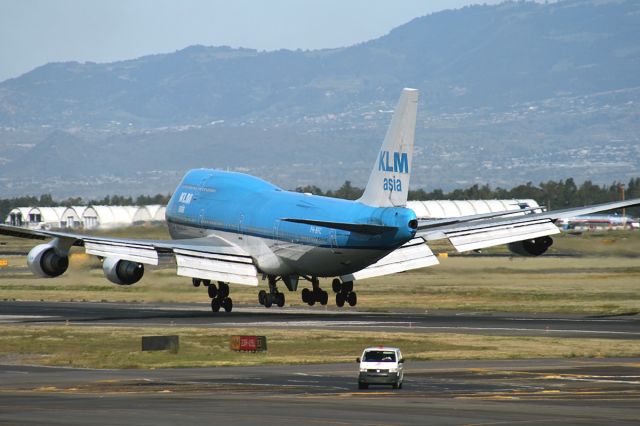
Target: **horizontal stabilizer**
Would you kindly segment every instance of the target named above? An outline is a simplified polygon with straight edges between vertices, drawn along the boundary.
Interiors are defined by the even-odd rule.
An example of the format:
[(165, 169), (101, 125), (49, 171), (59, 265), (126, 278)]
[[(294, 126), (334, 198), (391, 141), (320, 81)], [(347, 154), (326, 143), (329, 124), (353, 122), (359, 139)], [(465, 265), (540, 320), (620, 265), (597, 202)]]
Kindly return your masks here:
[(284, 218), (283, 221), (295, 223), (305, 224), (336, 229), (366, 234), (380, 234), (388, 231), (392, 231), (398, 229), (395, 227), (371, 224), (363, 224), (339, 222), (322, 221), (305, 219)]
[(428, 246), (423, 238), (414, 238), (386, 256), (366, 268), (349, 275), (342, 276), (340, 277), (343, 282), (387, 275), (404, 271), (432, 266), (439, 263), (436, 257)]

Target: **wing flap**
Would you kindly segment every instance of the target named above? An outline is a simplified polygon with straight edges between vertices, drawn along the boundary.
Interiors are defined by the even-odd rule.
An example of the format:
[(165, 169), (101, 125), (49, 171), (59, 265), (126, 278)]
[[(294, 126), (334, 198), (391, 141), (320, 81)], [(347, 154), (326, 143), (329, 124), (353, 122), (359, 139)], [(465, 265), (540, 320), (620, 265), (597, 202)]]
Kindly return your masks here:
[(341, 276), (342, 281), (350, 281), (386, 275), (409, 270), (427, 267), (435, 265), (439, 263), (436, 257), (428, 246), (423, 238), (414, 238), (386, 256), (366, 268), (352, 274)]
[(85, 250), (87, 254), (103, 257), (112, 257), (129, 261), (158, 266), (160, 263), (160, 258), (159, 254), (153, 246), (104, 240), (98, 241), (86, 239), (84, 241)]
[(251, 257), (247, 256), (218, 253), (203, 252), (183, 249), (174, 249), (177, 266), (177, 274), (183, 276), (248, 285), (258, 286), (257, 270)]
[(445, 233), (454, 247), (460, 252), (474, 250), (519, 241), (560, 233), (560, 230), (548, 219), (534, 221), (508, 224), (476, 229), (472, 229), (453, 232)]

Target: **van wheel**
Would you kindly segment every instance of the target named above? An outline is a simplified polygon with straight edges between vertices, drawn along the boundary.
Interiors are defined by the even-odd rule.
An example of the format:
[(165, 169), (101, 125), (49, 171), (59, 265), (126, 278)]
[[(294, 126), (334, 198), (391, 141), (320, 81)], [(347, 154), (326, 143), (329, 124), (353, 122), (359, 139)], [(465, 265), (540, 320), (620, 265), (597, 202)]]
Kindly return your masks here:
[(358, 388), (361, 389), (368, 389), (368, 384), (362, 383), (358, 383)]

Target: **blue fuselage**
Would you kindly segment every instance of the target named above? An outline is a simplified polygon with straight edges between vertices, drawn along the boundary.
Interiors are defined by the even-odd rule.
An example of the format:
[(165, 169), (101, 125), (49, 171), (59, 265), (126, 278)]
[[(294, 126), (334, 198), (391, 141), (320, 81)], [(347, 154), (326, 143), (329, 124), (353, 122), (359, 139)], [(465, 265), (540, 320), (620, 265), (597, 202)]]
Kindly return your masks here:
[[(168, 204), (166, 217), (173, 239), (205, 237), (215, 238), (241, 247), (253, 256), (261, 272), (279, 275), (291, 274), (323, 276), (336, 276), (357, 271), (373, 263), (415, 236), (415, 230), (409, 222), (416, 219), (415, 213), (406, 207), (376, 208), (358, 202), (285, 191), (270, 183), (249, 175), (205, 169), (196, 169), (187, 173)], [(288, 222), (282, 219), (300, 219), (325, 222), (387, 226), (388, 230), (378, 233), (362, 233), (322, 226)]]

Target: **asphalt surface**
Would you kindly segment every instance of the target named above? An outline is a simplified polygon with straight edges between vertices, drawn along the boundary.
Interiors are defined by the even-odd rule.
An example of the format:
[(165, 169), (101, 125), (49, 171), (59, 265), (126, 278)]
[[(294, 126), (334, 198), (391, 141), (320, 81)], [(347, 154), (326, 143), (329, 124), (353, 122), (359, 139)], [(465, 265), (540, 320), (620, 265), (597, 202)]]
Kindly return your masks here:
[[(581, 424), (594, 425), (637, 424), (640, 417), (640, 358), (596, 359), (406, 362), (404, 389), (396, 390), (383, 386), (357, 390), (357, 363), (339, 364), (144, 370), (96, 370), (13, 365), (0, 365), (0, 425), (111, 425), (298, 424), (437, 424), (442, 425), (481, 424)], [(489, 335), (522, 335), (640, 339), (640, 320), (639, 316), (601, 317), (443, 312), (373, 313), (317, 307), (302, 309), (235, 308), (233, 313), (211, 313), (207, 305), (20, 302), (0, 302), (0, 324), (48, 325), (61, 323), (82, 326), (146, 326), (241, 327), (266, 328), (291, 327), (317, 329), (473, 333)]]
[(320, 306), (302, 309), (286, 308), (236, 308), (230, 313), (212, 313), (206, 304), (150, 304), (22, 302), (0, 301), (0, 323), (47, 324), (66, 323), (80, 325), (105, 326), (164, 326), (173, 325), (198, 327), (289, 328), (432, 332), (470, 333), (492, 335), (583, 337), (630, 339), (640, 338), (640, 315), (608, 317), (480, 313), (438, 311), (422, 313), (371, 313), (352, 310), (332, 310)]
[(403, 389), (393, 391), (388, 387), (374, 387), (362, 392), (356, 386), (357, 364), (344, 364), (152, 370), (92, 370), (0, 365), (0, 425), (126, 425), (295, 424), (430, 424), (449, 425), (472, 424), (582, 424), (598, 425), (637, 424), (640, 414), (640, 358), (630, 359), (407, 362)]

